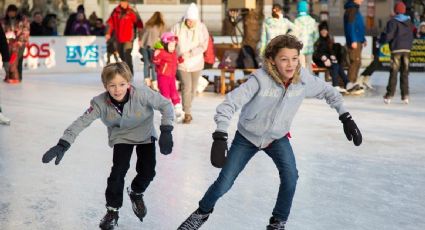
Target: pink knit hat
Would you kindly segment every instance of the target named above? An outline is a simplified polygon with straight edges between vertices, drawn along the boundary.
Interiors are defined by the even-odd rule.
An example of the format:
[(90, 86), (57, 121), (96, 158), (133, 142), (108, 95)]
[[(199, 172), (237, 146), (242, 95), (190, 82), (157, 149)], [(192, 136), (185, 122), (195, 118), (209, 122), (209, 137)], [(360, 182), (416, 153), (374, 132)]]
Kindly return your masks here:
[(161, 36), (161, 41), (166, 44), (173, 41), (178, 42), (178, 37), (172, 32), (164, 32)]

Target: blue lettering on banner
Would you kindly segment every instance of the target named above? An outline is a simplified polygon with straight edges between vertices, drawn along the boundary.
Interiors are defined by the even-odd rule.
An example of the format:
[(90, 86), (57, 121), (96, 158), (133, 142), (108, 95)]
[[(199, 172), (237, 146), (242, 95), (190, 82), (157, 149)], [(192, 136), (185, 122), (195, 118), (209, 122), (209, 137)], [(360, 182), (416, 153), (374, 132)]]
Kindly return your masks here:
[(83, 66), (87, 64), (85, 63), (92, 62), (98, 62), (99, 58), (99, 50), (98, 45), (93, 45), (81, 46), (75, 45), (77, 46), (66, 46), (67, 55), (66, 56), (66, 62), (76, 62)]

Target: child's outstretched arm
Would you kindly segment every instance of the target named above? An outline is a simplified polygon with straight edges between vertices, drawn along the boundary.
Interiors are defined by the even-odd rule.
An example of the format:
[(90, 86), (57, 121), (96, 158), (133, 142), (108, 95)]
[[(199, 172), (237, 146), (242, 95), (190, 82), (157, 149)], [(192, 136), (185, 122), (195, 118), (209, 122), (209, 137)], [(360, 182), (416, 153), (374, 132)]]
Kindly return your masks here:
[(85, 113), (76, 120), (65, 130), (63, 135), (60, 139), (57, 145), (51, 148), (43, 155), (42, 160), (43, 163), (49, 163), (52, 159), (56, 158), (55, 163), (57, 166), (63, 157), (65, 152), (69, 149), (71, 145), (75, 140), (79, 133), (87, 127), (95, 120), (100, 117), (100, 109), (98, 105), (92, 99), (91, 106), (87, 109)]

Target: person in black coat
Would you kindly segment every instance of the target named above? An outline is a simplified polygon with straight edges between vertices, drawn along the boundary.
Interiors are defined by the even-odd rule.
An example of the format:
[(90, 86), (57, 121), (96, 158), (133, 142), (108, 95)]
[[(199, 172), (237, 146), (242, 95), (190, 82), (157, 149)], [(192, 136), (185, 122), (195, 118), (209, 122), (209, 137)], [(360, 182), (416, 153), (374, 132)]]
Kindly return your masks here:
[[(0, 26), (0, 49), (3, 65), (4, 70), (5, 68), (6, 75), (8, 75), (9, 67), (9, 63), (10, 57), (7, 40), (2, 26)], [(0, 108), (0, 124), (10, 125), (10, 119), (3, 115), (2, 112), (1, 105)]]
[[(320, 35), (317, 41), (315, 42), (314, 47), (313, 60), (316, 65), (320, 67), (324, 67), (328, 69), (330, 74), (332, 78), (332, 85), (336, 88), (342, 93), (347, 93), (346, 87), (348, 83), (348, 78), (344, 71), (342, 64), (342, 60), (337, 58), (341, 56), (337, 51), (337, 46), (329, 34), (328, 25), (326, 21), (324, 21), (319, 24), (319, 29)], [(345, 86), (342, 89), (339, 85), (339, 81), (338, 77), (342, 77), (341, 78)]]
[(42, 22), (43, 22), (43, 17), (41, 12), (38, 11), (33, 14), (33, 20), (30, 25), (30, 36), (41, 36), (45, 35), (45, 29)]

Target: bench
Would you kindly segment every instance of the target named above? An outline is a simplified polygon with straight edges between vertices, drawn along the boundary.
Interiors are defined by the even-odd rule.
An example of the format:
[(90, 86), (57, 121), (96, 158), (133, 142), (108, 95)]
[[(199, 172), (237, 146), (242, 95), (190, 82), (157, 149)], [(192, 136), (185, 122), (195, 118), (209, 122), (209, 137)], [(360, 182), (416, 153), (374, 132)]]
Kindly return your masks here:
[[(236, 84), (235, 83), (235, 72), (238, 70), (239, 70), (243, 71), (245, 75), (253, 72), (257, 69), (235, 69), (224, 68), (219, 70), (221, 71), (219, 82), (219, 92), (222, 96), (223, 95), (226, 93), (227, 89), (230, 89), (227, 91), (230, 91), (234, 89)], [(228, 78), (229, 82), (229, 84), (228, 82), (229, 87), (227, 87), (226, 81)]]

